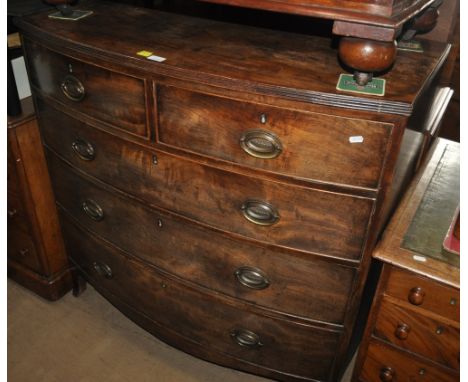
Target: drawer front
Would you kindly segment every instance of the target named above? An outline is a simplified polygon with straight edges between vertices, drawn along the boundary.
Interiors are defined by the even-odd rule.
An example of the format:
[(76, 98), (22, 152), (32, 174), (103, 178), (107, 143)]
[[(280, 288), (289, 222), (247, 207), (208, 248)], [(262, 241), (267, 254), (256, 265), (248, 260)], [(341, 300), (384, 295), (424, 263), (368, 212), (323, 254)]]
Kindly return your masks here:
[[(9, 143), (7, 145), (7, 188), (10, 193), (18, 194), (20, 189), (21, 189), (20, 185), (20, 181), (16, 166), (16, 158), (11, 147)], [(11, 136), (9, 134), (9, 139)]]
[(383, 298), (380, 308), (373, 334), (398, 346), (420, 355), (424, 356), (434, 361), (457, 370), (459, 369), (459, 355), (460, 343), (459, 338), (460, 334), (459, 329), (455, 328), (422, 315), (413, 312), (392, 304)]
[[(127, 198), (117, 196), (79, 177), (70, 167), (54, 157), (50, 157), (50, 173), (54, 183), (55, 194), (60, 206), (81, 224), (122, 249), (180, 277), (217, 291), (280, 311), (317, 320), (339, 324), (343, 323), (348, 297), (352, 289), (355, 269), (320, 261), (306, 260), (275, 251), (253, 246), (243, 242), (234, 240), (163, 213), (153, 211)], [(96, 220), (96, 216), (90, 213), (89, 208), (100, 211), (102, 218)]]
[(122, 255), (111, 247), (102, 243), (65, 220), (63, 226), (69, 254), (93, 283), (116, 296), (123, 302), (165, 327), (170, 328), (182, 336), (209, 349), (224, 353), (257, 365), (286, 373), (303, 374), (319, 380), (328, 380), (339, 339), (339, 333), (335, 331), (320, 329), (271, 318), (243, 310), (243, 304), (209, 296), (196, 289), (186, 287), (161, 275), (153, 269), (144, 266), (138, 261)]
[(37, 272), (41, 272), (42, 270), (34, 242), (31, 236), (14, 225), (9, 225), (7, 229), (7, 248), (8, 258), (29, 268)]
[(416, 307), (432, 312), (452, 320), (459, 322), (460, 312), (460, 294), (458, 290), (431, 280), (427, 278), (392, 267), (389, 279), (386, 287), (385, 294), (395, 297), (406, 302), (409, 306)]
[(7, 221), (8, 227), (13, 226), (17, 227), (20, 230), (26, 233), (30, 232), (28, 221), (28, 217), (25, 209), (21, 201), (19, 196), (8, 192), (7, 199), (7, 213), (8, 219)]
[[(47, 145), (75, 166), (103, 181), (153, 204), (215, 227), (263, 242), (341, 258), (360, 259), (374, 200), (300, 187), (296, 187), (262, 180), (224, 171), (159, 152), (149, 150), (89, 127), (71, 118), (67, 118), (67, 128), (55, 129), (54, 119), (42, 124), (43, 137)], [(83, 160), (72, 147), (75, 141), (86, 147), (91, 146), (94, 152), (92, 160)]]
[(119, 129), (139, 136), (148, 137), (149, 133), (147, 117), (144, 80), (110, 71), (96, 66), (90, 65), (56, 53), (26, 39), (26, 47), (28, 54), (30, 80), (42, 93), (59, 101), (72, 109), (112, 125)]
[(176, 147), (271, 172), (335, 183), (374, 188), (378, 187), (388, 139), (391, 129), (388, 125), (362, 120), (341, 118), (328, 115), (302, 112), (243, 102), (169, 87), (161, 86), (158, 90), (158, 138), (160, 142)]
[(381, 382), (379, 381), (389, 382), (459, 382), (459, 374), (449, 369), (434, 366), (419, 358), (397, 350), (381, 343), (375, 340), (371, 340), (360, 376), (361, 382)]

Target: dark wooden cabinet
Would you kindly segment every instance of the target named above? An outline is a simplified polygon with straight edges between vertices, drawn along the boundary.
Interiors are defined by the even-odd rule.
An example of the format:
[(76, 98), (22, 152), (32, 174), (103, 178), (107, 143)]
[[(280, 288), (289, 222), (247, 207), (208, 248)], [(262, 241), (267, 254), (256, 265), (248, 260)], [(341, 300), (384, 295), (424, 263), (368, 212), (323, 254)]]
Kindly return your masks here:
[[(353, 95), (338, 91), (335, 86), (342, 70), (327, 39), (308, 37), (99, 2), (85, 2), (93, 15), (74, 22), (49, 19), (45, 13), (17, 20), (20, 27), (45, 150), (68, 254), (77, 268), (77, 293), (83, 277), (131, 319), (158, 337), (183, 350), (210, 361), (279, 380), (336, 381), (344, 366), (374, 243), (388, 215), (424, 151), (424, 137), (438, 122), (426, 110), (443, 113), (446, 103), (437, 101), (450, 91), (438, 87), (437, 75), (448, 53), (447, 45), (427, 42), (424, 54), (401, 52), (399, 65), (387, 75), (387, 94), (383, 97)], [(158, 63), (137, 54), (144, 50), (167, 60)]]
[(395, 214), (373, 256), (384, 264), (378, 287), (356, 363), (354, 380), (361, 382), (398, 381), (402, 382), (419, 381), (460, 381), (460, 267), (441, 249), (459, 202), (459, 143), (439, 139), (424, 168), (415, 180)]
[(34, 109), (31, 97), (22, 101), (22, 113), (18, 116), (8, 118), (7, 163), (8, 167), (7, 194), (8, 201), (7, 206), (7, 232), (8, 276), (39, 295), (50, 300), (55, 300), (71, 290), (72, 280), (63, 242), (46, 164)]

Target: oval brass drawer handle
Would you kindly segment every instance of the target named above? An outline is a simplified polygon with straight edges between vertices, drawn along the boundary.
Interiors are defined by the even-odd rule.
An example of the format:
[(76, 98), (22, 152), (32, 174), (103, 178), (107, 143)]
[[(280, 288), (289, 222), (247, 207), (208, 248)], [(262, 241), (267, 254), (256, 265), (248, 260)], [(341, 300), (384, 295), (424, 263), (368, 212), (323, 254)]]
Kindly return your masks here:
[(260, 340), (260, 337), (255, 333), (251, 331), (244, 329), (233, 329), (230, 333), (231, 337), (235, 340), (238, 345), (245, 347), (251, 348), (255, 348), (263, 346), (263, 345)]
[(255, 200), (246, 200), (241, 207), (242, 212), (245, 218), (249, 221), (255, 224), (265, 226), (269, 226), (279, 222), (280, 216), (276, 208), (267, 202)]
[(252, 267), (244, 266), (237, 269), (234, 273), (239, 283), (247, 287), (252, 289), (261, 290), (266, 288), (270, 285), (270, 281), (262, 270)]
[(61, 90), (64, 95), (69, 99), (73, 101), (78, 102), (82, 100), (85, 96), (85, 89), (83, 85), (79, 79), (72, 75), (67, 75), (63, 80), (60, 85)]
[(86, 199), (82, 204), (82, 208), (88, 217), (95, 221), (101, 221), (104, 217), (104, 213), (101, 207), (94, 201), (90, 199)]
[(381, 369), (379, 377), (382, 382), (392, 382), (395, 374), (394, 370), (390, 367), (385, 367)]
[(81, 159), (86, 161), (90, 161), (94, 159), (95, 157), (95, 150), (93, 145), (89, 142), (83, 139), (78, 138), (73, 142), (72, 143), (72, 148), (75, 154)]
[(263, 130), (251, 130), (243, 133), (240, 139), (240, 145), (243, 150), (250, 155), (257, 158), (268, 159), (272, 159), (277, 157), (281, 154), (282, 150), (282, 145), (280, 139), (274, 134), (270, 132)]
[(18, 252), (21, 257), (26, 257), (30, 253), (29, 249), (25, 248), (21, 249)]
[(7, 214), (8, 212), (8, 218), (13, 218), (18, 215), (18, 211), (15, 209), (8, 209)]
[(104, 277), (108, 279), (111, 279), (113, 276), (112, 270), (111, 269), (107, 264), (103, 263), (94, 262), (93, 265), (93, 267), (95, 271), (99, 276)]

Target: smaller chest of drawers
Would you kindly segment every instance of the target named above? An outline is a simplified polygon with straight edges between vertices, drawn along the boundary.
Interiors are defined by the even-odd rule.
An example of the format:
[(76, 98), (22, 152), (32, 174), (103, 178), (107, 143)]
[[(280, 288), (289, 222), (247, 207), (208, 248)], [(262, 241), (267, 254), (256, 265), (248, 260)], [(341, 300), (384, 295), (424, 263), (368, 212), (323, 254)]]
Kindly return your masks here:
[(460, 307), (459, 268), (453, 257), (442, 252), (442, 244), (459, 202), (459, 152), (458, 143), (438, 139), (431, 157), (420, 176), (413, 184), (394, 217), (373, 257), (384, 263), (378, 288), (367, 325), (365, 337), (360, 348), (355, 371), (355, 381), (363, 382), (414, 381), (446, 382), (459, 380), (460, 356)]
[(8, 117), (7, 164), (8, 177), (7, 184), (7, 210), (8, 214), (7, 231), (8, 276), (41, 296), (50, 300), (56, 300), (71, 289), (72, 283), (60, 229), (46, 163), (43, 151), (34, 109), (31, 97), (22, 101), (22, 114), (16, 117)]

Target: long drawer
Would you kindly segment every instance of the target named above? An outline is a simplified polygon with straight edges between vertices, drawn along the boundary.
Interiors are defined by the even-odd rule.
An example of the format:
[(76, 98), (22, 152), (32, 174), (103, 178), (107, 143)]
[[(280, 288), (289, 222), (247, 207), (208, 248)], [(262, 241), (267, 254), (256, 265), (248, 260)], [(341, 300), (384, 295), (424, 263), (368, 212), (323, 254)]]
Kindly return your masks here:
[(357, 119), (344, 118), (323, 114), (309, 113), (250, 103), (164, 86), (158, 86), (158, 140), (165, 144), (209, 156), (272, 172), (309, 179), (365, 187), (377, 188), (379, 183), (389, 137), (392, 125)]
[(412, 352), (426, 357), (434, 361), (457, 370), (459, 369), (459, 355), (460, 343), (459, 339), (460, 333), (458, 329), (447, 324), (414, 312), (393, 304), (383, 298), (379, 310), (374, 330), (374, 335)]
[(176, 330), (178, 334), (213, 351), (224, 353), (256, 365), (286, 373), (298, 374), (323, 381), (327, 380), (332, 367), (340, 335), (339, 331), (325, 330), (276, 319), (261, 315), (253, 311), (245, 311), (242, 303), (205, 294), (195, 288), (190, 288), (162, 275), (154, 269), (145, 266), (139, 261), (123, 255), (113, 247), (105, 244), (76, 227), (66, 219), (62, 219), (68, 253), (92, 283), (116, 296), (122, 301), (161, 325)]
[(49, 167), (59, 205), (81, 224), (117, 246), (173, 274), (201, 285), (256, 304), (298, 316), (342, 325), (356, 269), (324, 261), (294, 257), (276, 250), (257, 247), (239, 240), (235, 240), (174, 217), (169, 214), (152, 210), (123, 196), (119, 196), (79, 176), (68, 166), (54, 156), (49, 156)]
[(133, 134), (147, 138), (149, 134), (148, 119), (146, 107), (145, 82), (143, 79), (126, 75), (112, 71), (59, 54), (26, 39), (25, 48), (28, 52), (30, 82), (44, 94), (66, 105), (76, 111), (110, 124), (114, 127)]
[(151, 150), (100, 131), (42, 104), (40, 110), (43, 137), (47, 145), (77, 168), (149, 203), (221, 229), (259, 241), (333, 257), (358, 260), (361, 256), (374, 203), (372, 199), (324, 191), (263, 180), (225, 171), (173, 156), (160, 151)]

